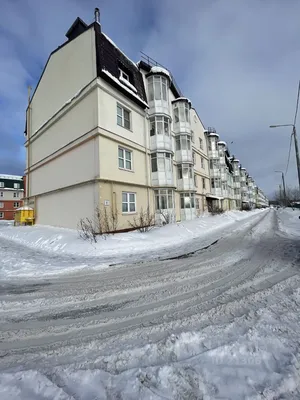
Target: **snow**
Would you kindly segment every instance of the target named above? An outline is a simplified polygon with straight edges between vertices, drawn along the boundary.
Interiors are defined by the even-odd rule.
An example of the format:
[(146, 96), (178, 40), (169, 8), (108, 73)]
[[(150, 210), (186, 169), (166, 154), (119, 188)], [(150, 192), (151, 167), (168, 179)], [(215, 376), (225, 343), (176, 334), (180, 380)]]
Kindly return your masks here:
[(227, 143), (224, 141), (218, 141), (218, 145), (222, 145), (227, 146)]
[(142, 103), (147, 107), (149, 108), (148, 104), (142, 99), (132, 90), (127, 86), (124, 84), (118, 79), (114, 76), (108, 71), (106, 69), (102, 69), (102, 73), (103, 72), (113, 80), (120, 86), (128, 92), (135, 97)]
[(21, 207), (15, 210), (18, 211), (24, 210), (28, 210), (32, 211), (33, 209), (33, 208), (26, 206), (22, 206), (24, 207)]
[(173, 80), (171, 78), (171, 76), (168, 70), (162, 67), (158, 66), (154, 66), (151, 68), (151, 72), (154, 73), (162, 73), (166, 75), (171, 79), (169, 80)]
[[(125, 257), (144, 257), (146, 252), (152, 252), (151, 258), (155, 258), (155, 252), (160, 252), (164, 255), (174, 252), (175, 247), (179, 248), (192, 240), (202, 240), (205, 246), (209, 234), (215, 234), (211, 241), (218, 238), (224, 229), (228, 229), (236, 223), (265, 211), (255, 210), (250, 213), (245, 211), (230, 211), (223, 214), (213, 216), (206, 213), (194, 220), (153, 228), (150, 232), (142, 233), (137, 231), (109, 235), (105, 240), (99, 237), (98, 243), (92, 244), (80, 238), (76, 230), (37, 225), (31, 226), (0, 226), (0, 238), (8, 239), (35, 250), (84, 257), (101, 257), (101, 261), (97, 267), (101, 268), (107, 268), (109, 263), (120, 263)], [(18, 271), (2, 268), (2, 277), (8, 279), (16, 275), (31, 277), (36, 275), (36, 268), (30, 268), (25, 261)], [(57, 272), (56, 268), (54, 272), (44, 267), (39, 273), (40, 276), (46, 276)], [(61, 273), (73, 271), (70, 265), (61, 269)]]
[(137, 92), (137, 89), (126, 79), (122, 77), (124, 76), (120, 76), (119, 79), (120, 81), (126, 85), (132, 90), (135, 92)]
[(23, 179), (23, 177), (21, 176), (13, 175), (1, 174), (0, 177), (0, 179), (7, 179), (14, 180), (18, 180), (22, 181)]
[(216, 133), (212, 132), (211, 133), (210, 132), (208, 136), (211, 137), (218, 137), (220, 136)]
[(233, 159), (233, 162), (238, 162), (239, 164), (240, 160), (238, 159)]
[(175, 99), (171, 102), (173, 103), (179, 101), (186, 101), (190, 103), (190, 104), (192, 103), (190, 99), (186, 97), (179, 97)]
[[(272, 400), (279, 399), (300, 400), (300, 353), (299, 348), (300, 326), (299, 225), (296, 229), (299, 211), (286, 209), (278, 212), (271, 210), (259, 213), (248, 213), (250, 217), (240, 221), (212, 246), (185, 258), (124, 266), (65, 277), (58, 276), (43, 282), (22, 280), (20, 285), (0, 283), (0, 303), (0, 400), (70, 400), (113, 399), (134, 400), (185, 399)], [(4, 264), (14, 248), (14, 241), (6, 251), (7, 240), (1, 250)], [(27, 262), (32, 263), (39, 254), (27, 252)], [(43, 257), (49, 263), (55, 261), (43, 253)], [(22, 246), (16, 245), (16, 250), (23, 255)], [(21, 260), (16, 258), (13, 263), (18, 264)]]

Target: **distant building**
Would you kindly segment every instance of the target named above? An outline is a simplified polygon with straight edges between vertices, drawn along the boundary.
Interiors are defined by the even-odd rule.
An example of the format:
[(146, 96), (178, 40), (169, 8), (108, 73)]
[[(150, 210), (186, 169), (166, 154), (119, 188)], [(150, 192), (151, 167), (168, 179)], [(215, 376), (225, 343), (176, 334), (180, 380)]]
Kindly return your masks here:
[(13, 220), (15, 215), (15, 210), (23, 205), (24, 189), (24, 183), (23, 178), (24, 177), (20, 176), (1, 174), (0, 177), (0, 220)]

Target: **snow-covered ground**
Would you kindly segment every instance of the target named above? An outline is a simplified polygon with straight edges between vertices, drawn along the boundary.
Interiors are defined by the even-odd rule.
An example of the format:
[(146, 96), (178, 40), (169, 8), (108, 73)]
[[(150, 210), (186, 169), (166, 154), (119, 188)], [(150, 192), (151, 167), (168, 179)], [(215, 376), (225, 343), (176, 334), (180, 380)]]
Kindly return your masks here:
[[(255, 217), (260, 219), (260, 214), (266, 212), (265, 210), (257, 210), (250, 212), (231, 211), (220, 215), (213, 216), (206, 214), (197, 219), (153, 229), (145, 234), (137, 231), (106, 236), (106, 239), (98, 238), (98, 242), (92, 244), (80, 238), (78, 232), (74, 230), (42, 226), (13, 227), (12, 223), (0, 223), (0, 237), (8, 241), (8, 245), (12, 247), (11, 242), (30, 248), (35, 262), (28, 263), (26, 257), (16, 266), (13, 256), (10, 263), (10, 256), (8, 252), (6, 261), (0, 268), (0, 279), (7, 279), (23, 277), (43, 277), (55, 274), (76, 271), (88, 268), (101, 269), (107, 268), (112, 264), (119, 264), (130, 261), (132, 262), (166, 258), (197, 250), (208, 245), (226, 235), (239, 226), (241, 222), (246, 223)], [(44, 250), (50, 254), (44, 263)], [(21, 251), (19, 246), (14, 246), (16, 253)], [(37, 265), (43, 265), (38, 272)]]
[[(80, 272), (20, 282), (4, 279), (0, 284), (0, 400), (28, 400), (161, 399), (300, 399), (300, 229), (299, 210), (269, 210), (233, 223), (229, 228), (219, 229), (206, 235), (211, 240), (217, 232), (219, 240), (207, 248), (198, 248), (205, 242), (201, 235), (180, 247), (187, 252), (176, 259), (176, 250), (169, 251), (169, 259), (115, 266), (101, 270), (90, 266)], [(72, 259), (76, 265), (81, 256), (53, 255), (23, 247), (17, 252), (18, 244), (0, 238), (5, 263), (12, 256), (16, 267), (26, 259), (26, 263), (54, 270)]]

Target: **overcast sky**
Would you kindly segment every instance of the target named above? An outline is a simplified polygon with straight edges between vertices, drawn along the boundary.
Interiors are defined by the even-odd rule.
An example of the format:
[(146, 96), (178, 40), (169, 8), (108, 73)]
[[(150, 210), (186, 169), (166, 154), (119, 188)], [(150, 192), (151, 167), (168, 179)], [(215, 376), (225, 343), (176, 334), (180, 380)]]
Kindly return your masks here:
[[(23, 147), (27, 88), (29, 84), (35, 87), (50, 52), (65, 41), (65, 33), (78, 15), (88, 23), (93, 21), (94, 7), (100, 7), (102, 28), (132, 60), (139, 60), (141, 50), (171, 70), (184, 95), (191, 99), (205, 126), (215, 127), (221, 138), (229, 143), (231, 153), (238, 157), (261, 188), (269, 195), (280, 182), (280, 176), (273, 171), (286, 169), (291, 128), (268, 129), (269, 124), (285, 124), (293, 122), (298, 82), (300, 78), (300, 0), (92, 0), (0, 0), (0, 173), (23, 174), (25, 159), (25, 153)], [(294, 147), (286, 182), (291, 186), (296, 186), (297, 182)]]

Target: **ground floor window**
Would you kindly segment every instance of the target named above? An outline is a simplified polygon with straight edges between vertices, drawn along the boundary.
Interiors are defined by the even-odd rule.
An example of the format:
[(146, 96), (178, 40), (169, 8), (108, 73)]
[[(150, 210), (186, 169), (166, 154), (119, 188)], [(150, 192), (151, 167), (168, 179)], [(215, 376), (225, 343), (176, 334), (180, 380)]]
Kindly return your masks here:
[(173, 191), (168, 189), (161, 189), (153, 191), (155, 192), (155, 206), (156, 210), (172, 209), (174, 208)]
[(131, 213), (136, 212), (136, 193), (123, 192), (122, 195), (122, 213)]
[(200, 208), (200, 200), (198, 197), (194, 200), (196, 200), (196, 209), (199, 210)]
[(193, 193), (181, 193), (180, 195), (181, 205), (181, 209), (184, 209), (195, 208), (195, 194)]
[(4, 213), (2, 212), (0, 212), (0, 218), (4, 218)]

